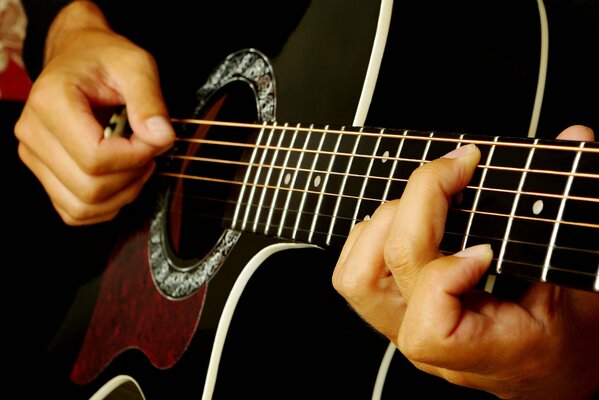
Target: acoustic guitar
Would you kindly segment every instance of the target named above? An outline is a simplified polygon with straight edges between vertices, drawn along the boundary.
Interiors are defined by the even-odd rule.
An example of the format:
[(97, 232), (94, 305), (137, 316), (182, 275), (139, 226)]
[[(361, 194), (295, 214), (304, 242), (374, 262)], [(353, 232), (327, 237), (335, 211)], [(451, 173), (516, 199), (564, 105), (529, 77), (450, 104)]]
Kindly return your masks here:
[[(311, 53), (302, 53), (296, 44), (315, 35), (315, 26), (334, 37), (337, 25), (328, 26), (321, 21), (334, 18), (337, 3), (320, 1), (312, 4), (280, 54), (273, 60), (254, 47), (232, 52), (217, 66), (197, 92), (195, 115), (172, 118), (179, 137), (174, 148), (158, 160), (159, 168), (137, 203), (123, 212), (120, 233), (102, 275), (80, 294), (93, 293), (93, 311), (75, 313), (66, 320), (83, 319), (85, 328), (71, 367), (70, 380), (89, 395), (114, 376), (130, 376), (151, 392), (196, 398), (227, 397), (232, 393), (271, 393), (264, 388), (283, 388), (293, 394), (293, 383), (272, 383), (286, 373), (281, 358), (296, 365), (324, 362), (329, 355), (302, 345), (293, 324), (281, 322), (285, 313), (293, 314), (297, 324), (307, 324), (323, 336), (323, 349), (333, 341), (322, 327), (300, 312), (303, 299), (315, 296), (313, 281), (319, 280), (318, 287), (330, 285), (330, 268), (321, 268), (324, 273), (314, 274), (308, 260), (305, 268), (291, 274), (300, 283), (287, 293), (295, 306), (283, 297), (289, 276), (280, 280), (279, 273), (288, 266), (281, 254), (304, 262), (296, 249), (306, 249), (317, 263), (333, 265), (334, 255), (355, 224), (369, 217), (380, 204), (399, 197), (413, 170), (459, 146), (475, 142), (483, 154), (474, 177), (450, 210), (441, 249), (448, 254), (478, 243), (491, 243), (495, 257), (486, 281), (480, 283), (489, 290), (495, 280), (505, 276), (508, 283), (542, 282), (598, 292), (599, 284), (599, 144), (503, 136), (374, 127), (364, 124), (377, 82), (393, 11), (393, 2), (355, 2), (347, 5), (355, 14), (376, 15), (360, 29), (369, 32), (369, 39), (350, 44), (355, 52), (333, 69), (327, 62), (310, 64)], [(386, 343), (364, 326), (362, 351), (369, 359), (351, 377), (373, 383)], [(358, 110), (349, 125), (325, 122), (318, 107), (334, 95), (347, 103), (346, 109)], [(313, 90), (314, 123), (293, 114), (301, 90)], [(360, 326), (360, 320), (338, 298), (334, 304), (345, 311), (329, 316), (331, 326)], [(107, 128), (107, 135), (126, 134), (125, 112)], [(290, 336), (289, 347), (277, 348), (273, 336)], [(312, 307), (328, 307), (327, 299), (312, 299)], [(302, 77), (291, 86), (288, 79), (302, 68)], [(269, 364), (269, 374), (255, 371)], [(345, 111), (333, 116), (332, 121), (343, 119)], [(351, 370), (350, 359), (341, 371)], [(368, 367), (369, 375), (357, 378)], [(308, 370), (302, 379), (312, 380)]]

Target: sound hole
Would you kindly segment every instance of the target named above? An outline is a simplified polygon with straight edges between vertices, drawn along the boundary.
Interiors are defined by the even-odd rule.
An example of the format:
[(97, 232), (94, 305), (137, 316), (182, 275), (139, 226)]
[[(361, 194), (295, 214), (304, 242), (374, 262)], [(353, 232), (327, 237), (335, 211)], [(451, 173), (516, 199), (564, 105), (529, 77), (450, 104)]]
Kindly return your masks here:
[[(238, 145), (248, 143), (255, 135), (256, 129), (217, 126), (204, 124), (200, 125), (187, 124), (179, 136), (183, 138), (174, 149), (171, 157), (169, 169), (180, 176), (172, 185), (168, 209), (168, 236), (171, 255), (180, 261), (177, 266), (183, 268), (206, 255), (218, 241), (224, 229), (230, 227), (231, 215), (239, 188), (239, 176), (246, 168), (241, 162), (248, 157), (244, 155), (251, 150), (246, 146)], [(258, 114), (254, 92), (242, 80), (228, 85), (213, 95), (197, 118), (209, 120), (256, 123)]]

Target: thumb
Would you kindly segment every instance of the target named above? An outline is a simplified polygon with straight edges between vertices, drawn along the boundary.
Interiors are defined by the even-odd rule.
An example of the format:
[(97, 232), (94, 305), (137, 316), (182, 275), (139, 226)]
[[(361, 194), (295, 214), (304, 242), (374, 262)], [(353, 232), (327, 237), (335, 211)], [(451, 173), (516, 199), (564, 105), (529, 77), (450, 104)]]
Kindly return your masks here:
[(164, 151), (171, 147), (175, 138), (175, 132), (169, 120), (166, 104), (163, 98), (158, 75), (155, 65), (150, 68), (140, 69), (140, 73), (135, 74), (135, 78), (129, 80), (122, 85), (124, 98), (126, 104), (129, 123), (133, 132), (131, 139), (134, 141), (139, 140), (162, 151)]
[(480, 351), (473, 351), (472, 343), (476, 343), (483, 348), (482, 343), (492, 348), (493, 340), (505, 341), (505, 337), (497, 338), (493, 329), (493, 309), (491, 299), (484, 294), (468, 296), (468, 292), (476, 285), (487, 269), (493, 256), (490, 245), (484, 244), (468, 248), (454, 255), (438, 259), (426, 265), (419, 276), (413, 290), (401, 329), (398, 336), (398, 344), (403, 352), (416, 361), (423, 362), (446, 368), (456, 369), (471, 368), (479, 363), (482, 356)]

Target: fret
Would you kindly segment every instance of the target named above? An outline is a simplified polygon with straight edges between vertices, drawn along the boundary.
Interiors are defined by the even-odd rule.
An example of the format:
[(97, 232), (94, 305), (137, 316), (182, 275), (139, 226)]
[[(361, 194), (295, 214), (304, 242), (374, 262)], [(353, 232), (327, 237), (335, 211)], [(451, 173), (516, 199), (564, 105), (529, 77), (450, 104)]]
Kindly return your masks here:
[(335, 192), (328, 192), (328, 185), (336, 155), (338, 152), (340, 142), (343, 136), (342, 134), (338, 134), (331, 136), (326, 134), (328, 129), (328, 124), (323, 135), (322, 151), (325, 157), (318, 157), (316, 167), (320, 174), (316, 177), (321, 179), (321, 186), (315, 185), (315, 189), (319, 189), (318, 197), (314, 209), (314, 213), (310, 224), (307, 243), (324, 243), (323, 231), (318, 228), (320, 224), (321, 210), (326, 209), (323, 205), (325, 198), (332, 198)]
[(423, 159), (423, 153), (424, 155), (429, 141), (428, 139), (418, 139), (421, 138), (430, 138), (430, 133), (428, 132), (410, 131), (406, 140), (406, 144), (404, 145), (403, 154), (399, 162), (398, 169), (402, 171), (401, 177), (407, 178), (420, 164)]
[[(476, 191), (471, 189), (465, 189), (454, 197), (452, 206), (448, 211), (446, 219), (446, 229), (440, 244), (440, 249), (447, 253), (454, 253), (462, 249), (464, 242), (465, 232), (469, 222), (470, 216), (470, 211), (474, 203), (474, 199)], [(458, 140), (446, 141), (441, 140), (429, 149), (428, 158), (433, 159), (439, 158), (458, 147), (469, 142), (468, 136), (462, 134), (458, 136), (454, 135), (438, 135), (438, 139), (451, 138)], [(470, 185), (477, 186), (480, 178), (480, 173), (476, 170)], [(487, 151), (485, 146), (479, 146), (482, 154), (481, 159), (485, 160)]]
[[(343, 194), (343, 198), (341, 214), (342, 219), (335, 228), (337, 234), (346, 235), (350, 232), (358, 221), (357, 218), (358, 213), (369, 214), (374, 211), (370, 200), (364, 199), (365, 189), (370, 180), (370, 170), (372, 169), (373, 157), (380, 142), (380, 130), (368, 128), (361, 128), (360, 131), (363, 134), (359, 141), (357, 149), (352, 155), (353, 159), (350, 168)], [(360, 208), (364, 205), (364, 209)]]
[[(525, 189), (528, 192), (533, 192), (563, 195), (565, 186), (568, 180), (568, 175), (575, 160), (577, 152), (573, 151), (569, 151), (551, 150), (539, 148), (536, 152), (535, 157), (530, 167), (530, 174), (532, 179), (528, 180)], [(546, 173), (549, 171), (561, 172), (561, 174)], [(539, 144), (544, 143), (539, 140)]]
[[(599, 162), (596, 155), (584, 152), (580, 157), (577, 170), (577, 174), (574, 178), (570, 191), (570, 195), (564, 211), (564, 219), (569, 221), (599, 225)], [(585, 149), (595, 148), (599, 148), (599, 142), (590, 143), (586, 142)], [(591, 242), (595, 246), (585, 247), (589, 249), (599, 250), (599, 239)], [(578, 239), (586, 242), (587, 237)], [(599, 230), (595, 230), (599, 233)]]
[[(323, 144), (323, 152), (327, 153), (329, 157), (319, 157), (318, 164), (322, 170), (327, 172), (323, 174), (324, 182), (322, 186), (321, 194), (317, 200), (317, 207), (311, 223), (309, 243), (317, 243), (329, 246), (332, 244), (328, 242), (331, 227), (334, 223), (335, 216), (335, 208), (338, 203), (345, 174), (343, 172), (347, 166), (349, 159), (345, 154), (350, 154), (355, 138), (351, 133), (347, 138), (345, 133), (337, 133), (327, 135)], [(345, 128), (341, 127), (340, 132), (344, 132)]]
[[(462, 248), (464, 240), (466, 227), (468, 223), (470, 213), (463, 210), (471, 210), (474, 203), (474, 195), (476, 191), (470, 189), (466, 189), (453, 198), (453, 207), (449, 210), (446, 220), (446, 231), (440, 244), (440, 249), (445, 252), (450, 253), (454, 253), (458, 251)], [(402, 152), (402, 160), (418, 157), (421, 160), (433, 160), (441, 157), (458, 147), (464, 144), (468, 143), (468, 138), (465, 134), (455, 135), (457, 134), (435, 133), (433, 135), (421, 132), (416, 135), (423, 137), (426, 136), (430, 137), (427, 141), (422, 140), (423, 144), (418, 147), (422, 155), (418, 155), (412, 144), (415, 140), (407, 140), (404, 147), (406, 151)], [(408, 168), (403, 174), (403, 179), (407, 180), (414, 168), (420, 165), (420, 163), (410, 166), (403, 167)], [(475, 171), (472, 184), (476, 185), (480, 175)], [(479, 146), (484, 160), (486, 151), (484, 146)], [(415, 132), (408, 132), (409, 137), (414, 136)]]
[[(317, 145), (315, 153), (308, 153), (305, 161), (309, 166), (309, 170), (306, 177), (303, 192), (301, 195), (301, 199), (297, 208), (297, 215), (296, 217), (292, 235), (292, 239), (306, 241), (309, 233), (308, 230), (308, 225), (303, 228), (302, 237), (298, 237), (298, 230), (300, 230), (300, 222), (301, 218), (304, 214), (304, 210), (307, 205), (308, 214), (314, 214), (315, 199), (314, 195), (309, 195), (310, 187), (314, 184), (313, 180), (314, 172), (318, 163), (320, 153), (321, 153), (326, 135), (326, 133), (321, 133), (319, 139), (317, 135), (313, 135), (318, 144)], [(313, 129), (313, 125), (309, 128)], [(313, 158), (310, 162), (309, 158)]]
[[(468, 247), (468, 241), (472, 228), (474, 216), (476, 215), (477, 210), (480, 200), (481, 194), (481, 190), (484, 186), (486, 177), (488, 172), (488, 168), (483, 168), (481, 176), (479, 182), (479, 189), (476, 190), (473, 201), (470, 215), (467, 222), (464, 238), (461, 248), (462, 250)], [(488, 153), (484, 166), (488, 167), (491, 164), (496, 146), (492, 145)], [(493, 142), (497, 142), (498, 138), (499, 137), (495, 137)]]
[[(423, 166), (427, 160), (427, 158), (431, 145), (431, 140), (429, 140), (425, 142), (425, 147), (422, 155), (420, 165), (418, 166)], [(430, 132), (429, 136), (431, 139), (434, 135), (434, 132)]]
[[(244, 201), (244, 197), (247, 187), (250, 186), (249, 182), (250, 182), (253, 169), (252, 167), (254, 164), (259, 152), (259, 145), (264, 134), (266, 124), (265, 122), (259, 132), (258, 137), (256, 141), (257, 146), (254, 149), (251, 155), (248, 167), (246, 170), (245, 174), (236, 205), (233, 217), (231, 226), (233, 229), (237, 229), (237, 226), (239, 215), (242, 212), (241, 209), (246, 203)], [(243, 221), (242, 225), (245, 226), (245, 221)]]
[[(440, 244), (440, 249), (448, 253), (454, 253), (460, 250), (463, 242), (463, 233), (468, 220), (468, 213), (453, 210), (455, 209), (449, 208), (446, 220), (446, 228), (445, 233)], [(429, 150), (429, 157), (437, 158), (441, 157), (465, 143), (463, 133), (457, 136), (458, 142), (440, 142)], [(466, 189), (454, 197), (452, 207), (462, 209), (466, 208), (470, 209), (469, 202), (465, 198), (464, 194), (469, 192)]]
[[(250, 189), (246, 203), (246, 207), (242, 222), (241, 229), (245, 231), (250, 216), (253, 216), (252, 232), (256, 232), (258, 217), (262, 203), (254, 204), (254, 198), (257, 191), (261, 192), (261, 199), (266, 189), (267, 181), (266, 177), (262, 182), (261, 180), (262, 174), (267, 156), (272, 142), (275, 130), (273, 126), (267, 136), (264, 148), (256, 148), (255, 153), (258, 160), (258, 165), (255, 166), (254, 181)], [(266, 172), (267, 174), (270, 170), (269, 168)], [(259, 140), (262, 135), (260, 135)]]
[[(553, 227), (548, 249), (543, 267), (541, 279), (542, 281), (546, 282), (554, 247), (556, 242), (558, 232), (562, 219), (567, 197), (569, 193), (572, 183), (573, 175), (570, 175), (567, 180), (563, 194), (564, 197), (560, 203), (558, 212)], [(581, 153), (582, 152), (578, 151), (572, 164), (571, 173), (575, 173), (577, 168)], [(584, 148), (584, 143), (580, 143), (580, 149)]]
[[(509, 216), (497, 262), (496, 269), (496, 273), (501, 273), (502, 266), (505, 256), (506, 246), (510, 237), (510, 234), (512, 230), (513, 223), (520, 201), (522, 190), (527, 177), (527, 173), (533, 158), (535, 149), (533, 146), (529, 152), (526, 163), (522, 172), (516, 194), (512, 203), (512, 207), (509, 213)], [(536, 144), (538, 141), (536, 140), (532, 143)], [(499, 209), (497, 212), (501, 212)]]
[[(578, 173), (587, 174), (587, 177), (575, 177), (571, 190), (571, 195), (590, 199), (586, 201), (568, 200), (563, 217), (569, 220), (594, 224), (595, 228), (584, 229), (584, 233), (579, 231), (573, 234), (583, 234), (583, 240), (577, 241), (592, 253), (591, 260), (587, 264), (582, 262), (572, 267), (572, 260), (578, 260), (576, 255), (569, 257), (568, 271), (576, 272), (575, 268), (595, 274), (590, 280), (592, 284), (591, 289), (599, 292), (599, 170), (599, 158), (596, 153), (589, 153), (585, 152), (581, 157), (578, 168)], [(569, 225), (559, 235), (557, 243), (561, 244), (568, 237), (571, 241), (575, 236), (569, 236)], [(589, 150), (599, 150), (599, 142), (587, 142), (584, 147)], [(560, 277), (550, 275), (551, 281), (558, 283), (563, 282)], [(590, 288), (586, 284), (577, 287)], [(554, 259), (557, 255), (557, 251), (554, 251)], [(594, 178), (590, 178), (591, 174)]]
[[(570, 196), (567, 200), (565, 205), (562, 222), (553, 255), (552, 265), (561, 267), (567, 264), (568, 256), (560, 257), (566, 262), (558, 262), (558, 258), (565, 249), (580, 249), (585, 250), (584, 255), (589, 258), (589, 262), (582, 265), (589, 265), (589, 268), (584, 269), (584, 273), (595, 273), (595, 265), (599, 266), (599, 200), (596, 195), (599, 191), (599, 180), (586, 177), (574, 176), (570, 190)], [(584, 154), (580, 157), (577, 172), (599, 175), (599, 163)]]
[(393, 180), (383, 198), (392, 199), (396, 199), (400, 198), (411, 174), (420, 164), (424, 158), (423, 156), (427, 151), (429, 140), (416, 139), (419, 137), (430, 137), (430, 133), (413, 131), (404, 131), (402, 135), (398, 135), (399, 140), (398, 157), (394, 160), (393, 171)]
[[(280, 221), (282, 218), (284, 210), (284, 203), (288, 192), (289, 182), (291, 178), (288, 166), (293, 164), (294, 160), (299, 155), (293, 149), (298, 136), (298, 132), (299, 124), (292, 131), (292, 135), (285, 135), (282, 139), (282, 145), (280, 155), (283, 159), (280, 165), (279, 175), (277, 181), (268, 215), (265, 231), (266, 234), (270, 234), (270, 228), (272, 224), (272, 221)], [(276, 226), (278, 233), (280, 230), (280, 226)]]
[(401, 149), (405, 141), (405, 136), (408, 131), (403, 131), (400, 135), (398, 131), (389, 135), (387, 130), (380, 130), (380, 135), (377, 142), (377, 147), (374, 151), (373, 161), (369, 167), (369, 178), (361, 196), (362, 200), (360, 204), (359, 210), (355, 218), (357, 221), (359, 215), (362, 220), (370, 217), (381, 204), (385, 202), (390, 193), (400, 197), (405, 187), (406, 181), (399, 180), (394, 177), (397, 167)]
[[(281, 180), (281, 168), (278, 162), (285, 137), (288, 127), (288, 123), (285, 123), (281, 129), (277, 131), (278, 133), (278, 138), (272, 156), (265, 181), (265, 186), (261, 193), (259, 204), (253, 228), (254, 232), (257, 232), (260, 223), (260, 219), (263, 214), (262, 212), (265, 207), (270, 210), (269, 204), (272, 204), (272, 202), (278, 192), (280, 180)], [(267, 213), (266, 219), (264, 222), (264, 234), (268, 234), (270, 225), (272, 213)], [(275, 181), (275, 188), (271, 187)]]
[[(366, 187), (370, 184), (370, 175), (374, 164), (381, 140), (381, 138), (384, 133), (384, 129), (381, 129), (374, 145), (372, 153), (365, 172), (361, 187), (356, 204), (354, 213), (352, 217), (351, 223), (350, 230), (354, 227), (358, 220), (358, 215), (363, 215), (365, 219), (367, 217), (374, 212), (374, 208), (370, 205), (366, 207), (366, 211), (362, 213), (362, 205), (363, 201), (370, 203), (370, 200), (364, 200), (366, 191)], [(371, 190), (369, 193), (368, 198), (376, 198), (376, 194), (373, 194)]]
[[(338, 154), (343, 154), (352, 150), (347, 145), (351, 143), (345, 138), (343, 133), (336, 133), (333, 135), (327, 135), (323, 147), (323, 151), (331, 154), (328, 159), (320, 157), (318, 162), (322, 164), (321, 169), (327, 173), (323, 174), (324, 181), (317, 202), (314, 215), (311, 223), (308, 243), (317, 243), (331, 245), (327, 241), (328, 234), (330, 227), (333, 222), (334, 212), (339, 196), (342, 179), (341, 171), (345, 168), (349, 158), (343, 156), (337, 157)], [(342, 127), (341, 131), (346, 130)]]
[[(578, 177), (573, 173), (599, 173), (599, 165), (581, 151), (588, 145), (581, 142), (581, 148), (573, 162), (572, 173), (568, 178), (568, 182), (562, 203), (561, 214), (557, 220), (560, 226), (556, 228), (554, 244), (550, 250), (550, 259), (545, 276), (547, 281), (560, 283), (567, 282), (578, 287), (595, 288), (597, 283), (597, 274), (599, 267), (599, 218), (599, 204), (596, 199), (599, 186), (596, 179), (593, 183), (589, 178)], [(568, 196), (577, 196), (581, 199), (573, 199)], [(575, 258), (577, 265), (572, 265)], [(594, 224), (595, 228), (590, 227)]]
[(303, 160), (307, 153), (306, 152), (311, 136), (311, 131), (306, 132), (301, 132), (304, 136), (301, 140), (303, 144), (301, 150), (302, 151), (291, 150), (292, 155), (291, 158), (296, 158), (297, 160), (293, 165), (290, 179), (288, 179), (289, 175), (287, 175), (285, 179), (288, 184), (288, 189), (277, 234), (278, 236), (287, 238), (292, 237), (291, 229), (286, 227), (285, 224), (287, 218), (289, 214), (295, 214), (297, 211), (291, 209), (289, 204), (292, 204), (292, 199), (295, 199), (298, 194), (296, 192), (297, 183), (301, 183), (302, 179), (305, 175), (300, 173)]
[[(426, 159), (429, 160), (434, 160), (442, 157), (446, 154), (460, 146), (468, 143), (464, 141), (464, 134), (456, 135), (448, 135), (439, 133), (435, 133), (434, 136), (431, 136), (430, 145), (427, 150)], [(440, 139), (447, 139), (449, 138), (453, 138), (453, 141), (445, 141)]]
[[(381, 204), (387, 201), (389, 195), (392, 182), (392, 179), (394, 179), (395, 173), (400, 155), (405, 141), (405, 137), (408, 132), (406, 129), (402, 133), (402, 137), (399, 141), (395, 155), (388, 174), (388, 178), (384, 188), (383, 194), (381, 198)], [(381, 163), (386, 164), (389, 152), (387, 150), (383, 159)], [(397, 188), (399, 188), (400, 184), (399, 182), (393, 182), (393, 185)], [(405, 186), (405, 184), (400, 188), (400, 193), (402, 193)]]
[[(346, 167), (342, 176), (338, 193), (339, 193), (339, 197), (336, 199), (334, 207), (326, 241), (328, 245), (332, 244), (333, 235), (336, 225), (342, 223), (345, 225), (349, 225), (351, 221), (348, 223), (344, 218), (339, 216), (339, 212), (342, 199), (345, 194), (345, 190), (352, 164), (354, 161), (353, 155), (356, 154), (362, 136), (358, 135), (345, 135), (349, 142), (353, 143), (353, 146), (347, 157)], [(346, 158), (341, 156), (336, 159)], [(345, 232), (349, 232), (349, 228)], [(361, 128), (360, 132), (362, 132)]]

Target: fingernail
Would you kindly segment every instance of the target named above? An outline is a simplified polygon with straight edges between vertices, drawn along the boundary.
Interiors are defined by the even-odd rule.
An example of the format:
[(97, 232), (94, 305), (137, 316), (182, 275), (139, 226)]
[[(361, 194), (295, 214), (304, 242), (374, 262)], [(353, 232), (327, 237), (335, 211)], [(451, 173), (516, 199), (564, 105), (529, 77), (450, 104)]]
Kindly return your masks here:
[(463, 258), (477, 258), (488, 257), (490, 252), (492, 256), (492, 250), (490, 244), (482, 244), (467, 248), (459, 252), (454, 254), (455, 256)]
[(162, 138), (171, 136), (175, 135), (173, 129), (169, 122), (162, 116), (154, 116), (147, 119), (145, 123), (148, 130), (151, 134), (157, 138)]
[(443, 158), (457, 158), (473, 153), (475, 150), (475, 145), (473, 144), (469, 144), (467, 145), (461, 146), (451, 151), (443, 156)]

